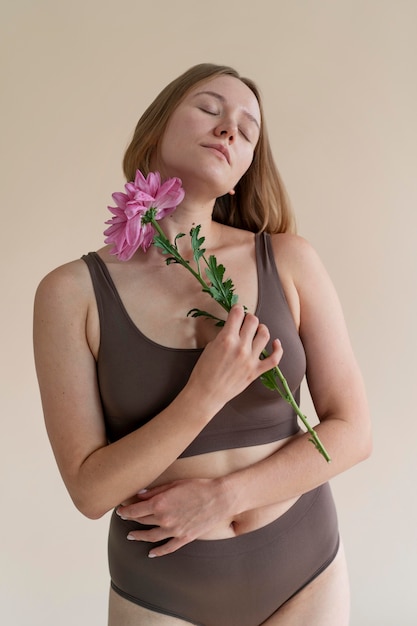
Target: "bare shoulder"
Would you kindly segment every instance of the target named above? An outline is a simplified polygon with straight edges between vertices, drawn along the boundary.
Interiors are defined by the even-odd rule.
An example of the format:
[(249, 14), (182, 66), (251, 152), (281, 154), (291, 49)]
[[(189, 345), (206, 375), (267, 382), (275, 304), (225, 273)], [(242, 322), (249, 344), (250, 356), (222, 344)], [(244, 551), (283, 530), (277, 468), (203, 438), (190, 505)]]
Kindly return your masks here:
[(41, 281), (38, 286), (36, 293), (36, 300), (51, 299), (70, 299), (75, 297), (79, 299), (85, 296), (91, 292), (91, 283), (87, 266), (83, 260), (79, 259), (60, 266), (48, 273)]
[(295, 277), (301, 271), (303, 271), (313, 263), (320, 263), (319, 256), (309, 241), (302, 236), (288, 233), (270, 235), (275, 258), (285, 268), (292, 271)]
[(98, 341), (98, 328), (95, 297), (94, 290), (87, 265), (83, 260), (79, 259), (60, 266), (48, 273), (41, 281), (35, 293), (33, 323), (33, 334), (35, 357), (38, 372), (42, 370), (44, 375), (57, 353), (62, 365), (67, 357), (71, 356), (73, 362), (79, 362), (79, 355), (85, 352), (94, 354), (93, 349)]
[(327, 285), (327, 288), (332, 288), (331, 280), (327, 271), (318, 253), (308, 240), (298, 235), (284, 233), (271, 236), (274, 255), (281, 277), (284, 281), (291, 281), (294, 285), (299, 295), (313, 291), (320, 285)]
[(297, 235), (286, 233), (271, 235), (271, 242), (276, 265), (284, 292), (296, 326), (300, 331), (301, 319), (301, 310), (303, 306), (307, 286), (316, 280), (319, 275), (323, 273), (324, 270), (314, 249), (308, 241), (302, 237)]
[(51, 271), (42, 279), (37, 288), (34, 303), (34, 313), (35, 333), (43, 325), (58, 327), (65, 322), (69, 325), (78, 325), (81, 329), (85, 324), (89, 311), (94, 303), (94, 293), (87, 265), (83, 260), (79, 259), (65, 264)]

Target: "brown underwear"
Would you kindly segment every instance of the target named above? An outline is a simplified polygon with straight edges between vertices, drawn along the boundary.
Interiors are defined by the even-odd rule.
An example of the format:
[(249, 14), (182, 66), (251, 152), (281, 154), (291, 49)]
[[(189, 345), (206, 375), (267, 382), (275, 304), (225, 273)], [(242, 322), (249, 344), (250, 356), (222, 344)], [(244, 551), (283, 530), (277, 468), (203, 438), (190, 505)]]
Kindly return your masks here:
[(289, 599), (321, 573), (335, 558), (339, 544), (337, 516), (328, 483), (301, 496), (289, 510), (273, 522), (259, 529), (236, 537), (218, 540), (197, 540), (169, 555), (152, 559), (147, 556), (151, 547), (158, 544), (128, 541), (126, 537), (130, 530), (139, 528), (137, 523), (122, 520), (114, 513), (111, 520), (109, 539), (109, 563), (113, 589), (124, 598), (153, 611), (175, 617), (199, 626), (259, 626)]

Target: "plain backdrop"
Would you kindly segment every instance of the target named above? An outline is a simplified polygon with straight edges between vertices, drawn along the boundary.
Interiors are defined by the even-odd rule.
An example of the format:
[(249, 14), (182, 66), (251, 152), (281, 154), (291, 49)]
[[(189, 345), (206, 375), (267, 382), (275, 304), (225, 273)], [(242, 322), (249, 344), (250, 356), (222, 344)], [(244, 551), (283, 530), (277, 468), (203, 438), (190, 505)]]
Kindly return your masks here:
[[(0, 0), (1, 83), (1, 222), (4, 227), (1, 249), (1, 438), (0, 621), (12, 626), (105, 626), (108, 585), (106, 542), (108, 517), (95, 522), (85, 519), (74, 508), (61, 482), (45, 432), (32, 355), (32, 307), (36, 285), (49, 270), (102, 245), (102, 230), (112, 192), (123, 188), (121, 159), (139, 115), (163, 86), (191, 65), (207, 61), (231, 65), (260, 84), (274, 153), (294, 205), (300, 233), (313, 243), (326, 264), (342, 300), (353, 344), (367, 384), (374, 425), (374, 452), (371, 459), (332, 481), (351, 573), (352, 589), (352, 626), (412, 626), (416, 624), (415, 592), (416, 532), (416, 373), (417, 47), (417, 2), (413, 0), (212, 0), (208, 3), (191, 0), (71, 0)], [(304, 394), (304, 409), (312, 416), (308, 395)]]

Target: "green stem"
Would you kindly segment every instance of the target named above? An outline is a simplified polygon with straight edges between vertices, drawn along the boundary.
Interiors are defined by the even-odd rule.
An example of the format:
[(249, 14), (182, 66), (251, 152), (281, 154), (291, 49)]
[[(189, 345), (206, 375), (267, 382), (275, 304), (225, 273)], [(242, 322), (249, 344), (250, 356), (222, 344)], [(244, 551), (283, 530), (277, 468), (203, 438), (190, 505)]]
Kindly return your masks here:
[[(289, 387), (286, 379), (277, 365), (272, 369), (267, 371), (263, 376), (268, 383), (266, 386), (271, 389), (275, 389), (280, 395), (293, 409), (304, 425), (310, 436), (309, 440), (317, 449), (327, 462), (331, 462), (331, 458), (325, 448), (316, 432), (309, 423), (307, 418), (301, 411)], [(204, 292), (206, 292), (212, 297), (209, 284), (201, 277), (199, 264), (197, 262), (198, 272), (193, 269), (188, 261), (184, 260), (178, 251), (175, 245), (171, 244), (157, 221), (152, 217), (150, 221), (160, 236), (164, 241), (165, 246), (176, 262), (186, 268), (200, 283)], [(228, 303), (215, 299), (228, 314), (231, 308)], [(265, 349), (262, 353), (263, 359), (269, 356)], [(282, 390), (277, 383), (277, 377), (282, 385)], [(203, 256), (204, 263), (209, 266), (207, 259)]]
[[(201, 275), (200, 270), (199, 264), (197, 262), (198, 272), (196, 272), (191, 266), (189, 262), (184, 259), (179, 253), (175, 246), (168, 239), (158, 223), (155, 218), (151, 218), (151, 222), (157, 231), (161, 238), (163, 238), (166, 246), (167, 247), (177, 263), (181, 264), (184, 267), (198, 280), (202, 287), (204, 292), (210, 293), (210, 288), (209, 284), (205, 281)], [(225, 303), (221, 301), (216, 300), (222, 307), (226, 312), (230, 312), (230, 307)], [(203, 255), (203, 259), (208, 267), (208, 261)]]
[[(290, 389), (286, 379), (277, 365), (273, 369), (268, 371), (267, 374), (272, 374), (273, 382), (269, 376), (269, 379), (285, 401), (290, 404), (304, 425), (310, 436), (309, 440), (323, 456), (328, 463), (331, 462), (331, 458), (316, 432), (309, 423), (307, 418), (301, 411)], [(278, 377), (284, 391), (280, 389), (276, 381), (276, 377)], [(269, 356), (268, 353), (264, 350), (261, 354), (265, 357)]]
[(204, 291), (209, 291), (209, 285), (205, 282), (200, 273), (195, 272), (188, 261), (184, 260), (176, 248), (168, 239), (156, 220), (152, 217), (151, 222), (152, 224), (157, 231), (161, 238), (163, 238), (166, 246), (174, 258), (176, 262), (180, 264), (191, 272), (192, 275), (199, 281), (202, 286)]
[[(231, 309), (231, 307), (228, 303), (223, 301), (224, 300), (217, 300), (216, 298), (216, 300), (222, 307), (227, 313), (229, 313)], [(209, 265), (209, 262), (205, 256), (203, 255), (202, 257), (207, 267), (211, 267)], [(211, 295), (211, 292), (208, 290), (209, 295)]]

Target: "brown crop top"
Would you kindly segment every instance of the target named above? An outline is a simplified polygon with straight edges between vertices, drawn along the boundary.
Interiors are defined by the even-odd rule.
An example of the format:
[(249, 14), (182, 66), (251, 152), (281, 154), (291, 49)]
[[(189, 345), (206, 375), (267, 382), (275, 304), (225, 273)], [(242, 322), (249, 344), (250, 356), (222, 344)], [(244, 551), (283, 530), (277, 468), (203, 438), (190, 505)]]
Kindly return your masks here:
[[(105, 264), (97, 254), (93, 252), (82, 257), (89, 268), (97, 302), (100, 324), (100, 345), (97, 363), (97, 374), (108, 440), (113, 442), (145, 424), (168, 405), (185, 385), (203, 349), (179, 349), (162, 346), (144, 336), (128, 315)], [(295, 434), (299, 429), (296, 414), (277, 392), (268, 390), (258, 379), (221, 409), (179, 457), (187, 457), (220, 450), (264, 444), (279, 440)], [(263, 233), (255, 236), (255, 243), (258, 279), (258, 301), (255, 313), (268, 327), (272, 338), (279, 337), (284, 350), (280, 366), (298, 403), (299, 388), (305, 373), (306, 363), (305, 353), (285, 298), (274, 259), (269, 235)]]

